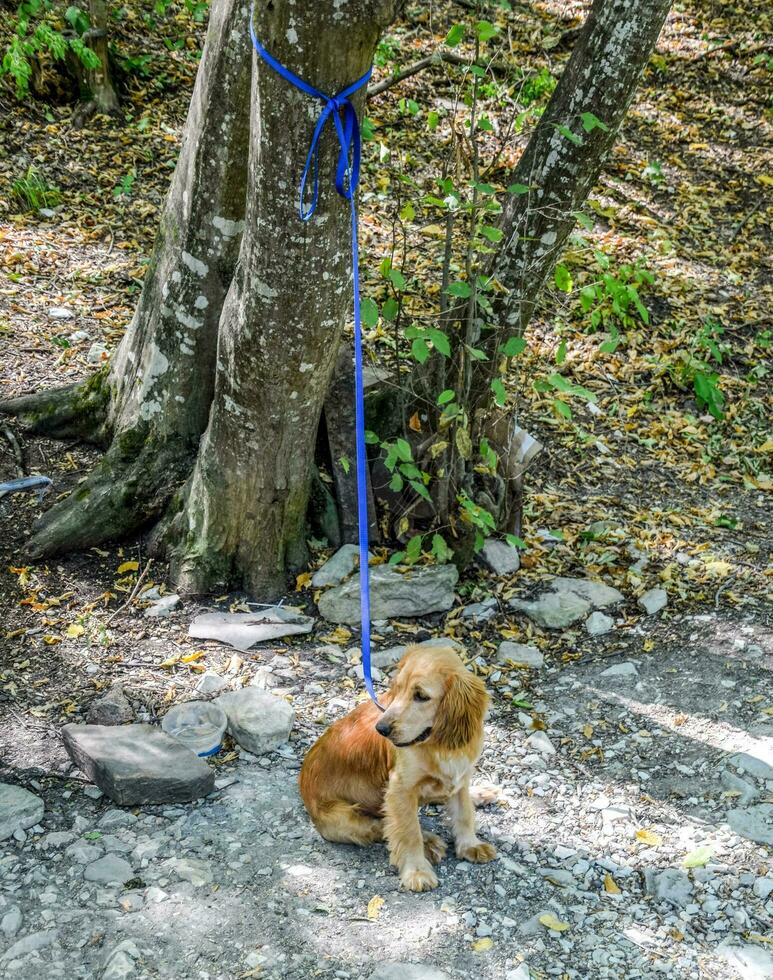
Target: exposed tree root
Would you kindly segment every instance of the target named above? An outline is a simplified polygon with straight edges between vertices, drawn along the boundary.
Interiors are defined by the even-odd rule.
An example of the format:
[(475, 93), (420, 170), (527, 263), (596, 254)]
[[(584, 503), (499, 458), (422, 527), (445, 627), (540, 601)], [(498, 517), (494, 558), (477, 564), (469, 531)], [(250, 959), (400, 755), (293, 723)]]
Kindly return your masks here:
[(171, 497), (188, 476), (193, 461), (194, 449), (174, 440), (160, 445), (145, 432), (133, 430), (117, 437), (102, 460), (83, 483), (65, 499), (57, 503), (42, 516), (29, 543), (30, 554), (35, 558), (50, 556), (58, 553), (83, 549), (111, 540), (119, 539), (161, 515)]
[(102, 444), (106, 437), (107, 412), (110, 394), (107, 384), (107, 369), (102, 369), (85, 381), (64, 387), (26, 395), (0, 402), (0, 413), (16, 416), (23, 430), (32, 434), (60, 438), (79, 438)]

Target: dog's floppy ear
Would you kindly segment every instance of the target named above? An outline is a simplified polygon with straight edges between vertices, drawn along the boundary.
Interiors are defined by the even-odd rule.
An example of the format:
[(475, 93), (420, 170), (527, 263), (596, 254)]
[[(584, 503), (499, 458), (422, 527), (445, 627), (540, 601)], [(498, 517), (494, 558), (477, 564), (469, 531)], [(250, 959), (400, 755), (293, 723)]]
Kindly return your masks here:
[(474, 739), (481, 729), (489, 698), (482, 679), (463, 668), (449, 675), (445, 692), (439, 706), (433, 729), (435, 740), (444, 747), (454, 750), (462, 748)]

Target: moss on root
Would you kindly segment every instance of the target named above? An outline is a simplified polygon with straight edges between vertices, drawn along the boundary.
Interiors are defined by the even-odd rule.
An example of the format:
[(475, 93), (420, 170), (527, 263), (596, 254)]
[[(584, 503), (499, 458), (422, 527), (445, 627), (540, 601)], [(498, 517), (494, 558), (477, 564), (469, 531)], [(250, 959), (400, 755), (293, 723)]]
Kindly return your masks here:
[(45, 435), (57, 438), (80, 438), (100, 443), (104, 441), (107, 415), (111, 392), (108, 382), (108, 370), (106, 365), (83, 382), (50, 391), (44, 391), (0, 402), (0, 412), (15, 416), (24, 430), (32, 434)]

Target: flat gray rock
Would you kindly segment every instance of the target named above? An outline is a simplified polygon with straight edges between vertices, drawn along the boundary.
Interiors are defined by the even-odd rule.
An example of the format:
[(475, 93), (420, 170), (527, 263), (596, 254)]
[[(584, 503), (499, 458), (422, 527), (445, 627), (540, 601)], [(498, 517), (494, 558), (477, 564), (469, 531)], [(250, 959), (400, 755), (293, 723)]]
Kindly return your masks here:
[(120, 683), (112, 686), (106, 694), (91, 703), (86, 716), (88, 724), (113, 726), (126, 724), (133, 720), (133, 712), (130, 704), (124, 694)]
[(766, 980), (766, 978), (773, 978), (773, 953), (759, 945), (748, 943), (740, 943), (733, 945), (738, 940), (728, 940), (717, 947), (717, 953), (734, 969), (739, 980)]
[[(58, 937), (58, 932), (55, 928), (51, 930), (45, 930), (29, 934), (18, 941), (4, 951), (0, 957), (0, 962), (10, 961), (24, 955), (44, 948), (50, 945), (56, 941)], [(35, 975), (39, 975), (38, 970)]]
[(220, 675), (212, 671), (206, 671), (200, 678), (196, 685), (196, 691), (203, 695), (218, 693), (228, 688), (229, 684), (228, 680)]
[(654, 588), (649, 590), (639, 597), (638, 602), (639, 607), (648, 615), (654, 615), (665, 607), (668, 601), (668, 596), (665, 590), (660, 588)]
[[(408, 649), (408, 645), (398, 645), (371, 654), (371, 661), (373, 666), (383, 670), (396, 663), (404, 656)], [(460, 653), (463, 649), (462, 644), (450, 638), (440, 637), (435, 637), (415, 645), (423, 648), (428, 647), (434, 647), (451, 648)]]
[(588, 618), (585, 623), (585, 628), (588, 634), (592, 636), (596, 636), (603, 635), (611, 631), (614, 626), (614, 619), (599, 611), (594, 611)]
[(290, 705), (284, 700), (255, 687), (247, 687), (237, 691), (228, 691), (213, 702), (225, 712), (228, 718), (227, 730), (242, 748), (256, 755), (261, 755), (274, 749), (287, 741), (293, 723), (294, 713)]
[(462, 614), (462, 619), (477, 622), (486, 622), (495, 617), (498, 609), (498, 603), (496, 598), (492, 596), (485, 599), (479, 602), (473, 603), (465, 607)]
[(448, 974), (429, 965), (391, 962), (380, 965), (369, 977), (369, 980), (451, 980)]
[(546, 733), (540, 730), (536, 731), (527, 738), (525, 743), (530, 749), (535, 750), (544, 755), (553, 755), (558, 752)]
[(504, 641), (498, 646), (497, 659), (499, 663), (506, 664), (510, 662), (536, 669), (541, 668), (544, 664), (544, 655), (539, 649), (532, 645), (521, 644), (509, 641)]
[(146, 618), (164, 618), (169, 616), (180, 604), (180, 599), (179, 595), (173, 594), (163, 596), (155, 601), (146, 609), (144, 614)]
[(16, 785), (0, 783), (0, 841), (4, 840), (13, 835), (15, 831), (26, 829), (40, 822), (44, 812), (44, 803), (39, 797), (25, 789)]
[(686, 873), (674, 868), (670, 868), (658, 873), (652, 869), (645, 869), (645, 891), (657, 900), (678, 907), (686, 907), (691, 901), (693, 893), (693, 885)]
[(616, 589), (603, 583), (584, 578), (556, 577), (551, 584), (552, 591), (560, 593), (572, 593), (584, 599), (597, 609), (616, 604), (624, 600), (623, 594)]
[(479, 560), (496, 575), (507, 576), (519, 570), (520, 562), (518, 550), (507, 542), (495, 539), (487, 539), (478, 555)]
[(132, 867), (126, 860), (113, 854), (109, 854), (84, 867), (84, 879), (107, 884), (117, 882), (122, 884), (130, 879), (133, 875)]
[(351, 574), (358, 565), (359, 547), (353, 544), (344, 544), (314, 573), (311, 583), (314, 588), (327, 587), (340, 584)]
[(62, 730), (65, 748), (76, 765), (111, 799), (125, 807), (142, 803), (189, 802), (214, 790), (214, 773), (206, 763), (159, 728), (141, 723), (116, 727), (68, 724)]
[(556, 593), (548, 591), (533, 601), (514, 599), (510, 600), (510, 606), (516, 610), (522, 612), (539, 625), (548, 629), (564, 629), (584, 618), (588, 615), (592, 608), (590, 602), (573, 592)]
[[(453, 604), (455, 587), (458, 580), (458, 571), (453, 564), (427, 566), (415, 566), (404, 572), (397, 571), (394, 567), (386, 565), (376, 566), (370, 569), (370, 590), (372, 619), (384, 619), (422, 616), (435, 612), (447, 611)], [(360, 593), (358, 576), (354, 576), (342, 584), (329, 589), (321, 596), (318, 604), (321, 615), (330, 622), (356, 624), (360, 621)]]
[(760, 780), (773, 780), (773, 743), (769, 745), (761, 743), (747, 752), (742, 752), (734, 754), (727, 759), (728, 764)]
[(739, 807), (727, 812), (727, 822), (734, 832), (754, 842), (773, 846), (773, 804), (767, 803), (760, 803), (743, 808)]
[(633, 679), (638, 677), (638, 671), (636, 665), (629, 661), (615, 664), (601, 672), (600, 677), (610, 679)]

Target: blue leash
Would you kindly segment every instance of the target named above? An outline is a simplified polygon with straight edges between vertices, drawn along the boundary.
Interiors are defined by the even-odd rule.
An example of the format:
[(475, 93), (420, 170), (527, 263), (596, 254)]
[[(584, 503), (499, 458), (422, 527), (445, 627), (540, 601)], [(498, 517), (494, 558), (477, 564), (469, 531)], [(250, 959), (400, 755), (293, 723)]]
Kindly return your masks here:
[[(358, 234), (355, 195), (360, 173), (361, 143), (359, 121), (349, 97), (368, 83), (372, 73), (372, 67), (353, 84), (331, 97), (304, 81), (270, 55), (256, 37), (253, 24), (254, 7), (250, 14), (250, 35), (257, 54), (284, 79), (305, 93), (325, 103), (316, 124), (300, 183), (299, 214), (302, 221), (310, 221), (317, 207), (319, 182), (318, 174), (319, 140), (326, 123), (332, 116), (340, 148), (335, 177), (335, 186), (338, 194), (350, 202), (354, 314), (356, 467), (357, 481), (359, 566), (360, 585), (362, 666), (365, 686), (371, 699), (382, 710), (373, 688), (370, 641), (370, 596), (369, 592), (367, 470), (365, 434), (362, 338), (360, 303)], [(305, 207), (306, 183), (313, 169), (312, 201)]]

